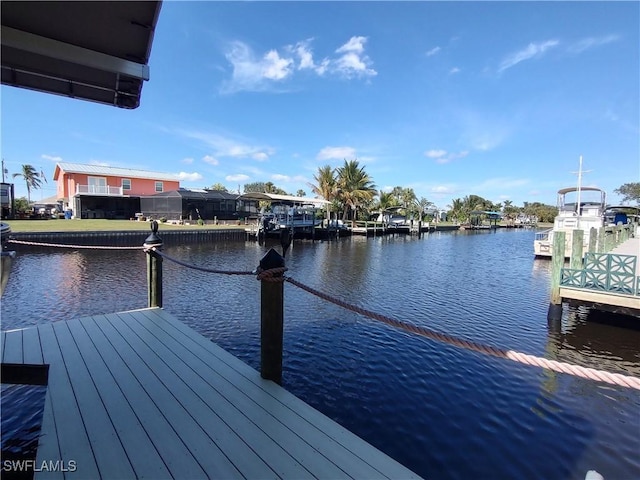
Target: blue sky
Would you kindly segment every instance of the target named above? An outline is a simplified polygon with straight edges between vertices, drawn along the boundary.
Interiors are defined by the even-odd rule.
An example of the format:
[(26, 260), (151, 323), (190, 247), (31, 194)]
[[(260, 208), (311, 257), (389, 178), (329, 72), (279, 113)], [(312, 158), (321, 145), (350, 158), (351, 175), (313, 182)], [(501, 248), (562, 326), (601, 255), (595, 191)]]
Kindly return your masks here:
[[(249, 182), (270, 181), (291, 193), (308, 188), (319, 166), (342, 164), (344, 159), (359, 159), (380, 190), (403, 185), (444, 209), (452, 200), (472, 193), (499, 203), (509, 199), (516, 205), (537, 201), (555, 205), (557, 189), (576, 184), (579, 155), (584, 156), (585, 183), (606, 189), (611, 204), (621, 200), (612, 191), (624, 183), (640, 181), (640, 4), (636, 2), (352, 2), (164, 2), (158, 23), (150, 59), (151, 79), (143, 87), (141, 106), (132, 111), (2, 86), (2, 155), (11, 174), (27, 162), (44, 171), (50, 183), (32, 195), (33, 200), (56, 194), (51, 178), (56, 161), (103, 164), (181, 174), (183, 186), (199, 188), (222, 182), (232, 191)], [(17, 181), (16, 195), (26, 195), (26, 187)]]

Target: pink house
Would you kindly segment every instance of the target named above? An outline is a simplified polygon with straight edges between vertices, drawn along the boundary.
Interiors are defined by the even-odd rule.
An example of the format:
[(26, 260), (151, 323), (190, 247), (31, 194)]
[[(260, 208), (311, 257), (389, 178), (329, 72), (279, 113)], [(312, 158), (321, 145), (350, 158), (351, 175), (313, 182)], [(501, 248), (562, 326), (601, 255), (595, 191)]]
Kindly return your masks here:
[(53, 178), (57, 183), (57, 198), (63, 202), (64, 210), (72, 209), (72, 215), (77, 218), (133, 218), (140, 210), (140, 197), (180, 189), (180, 182), (176, 175), (164, 173), (115, 167), (109, 167), (61, 162), (56, 165)]

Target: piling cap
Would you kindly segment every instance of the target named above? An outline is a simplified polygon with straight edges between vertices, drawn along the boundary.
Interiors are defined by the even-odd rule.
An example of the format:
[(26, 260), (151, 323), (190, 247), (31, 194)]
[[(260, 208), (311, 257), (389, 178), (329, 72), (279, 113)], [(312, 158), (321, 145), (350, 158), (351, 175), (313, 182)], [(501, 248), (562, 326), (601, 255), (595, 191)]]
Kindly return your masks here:
[(263, 257), (260, 261), (259, 266), (262, 270), (268, 270), (270, 269), (284, 267), (285, 265), (284, 257), (283, 257), (275, 250), (272, 247)]
[(161, 238), (157, 235), (158, 229), (158, 223), (154, 220), (151, 224), (151, 229), (152, 233), (145, 239), (144, 245), (148, 247), (158, 246), (162, 246), (163, 242)]

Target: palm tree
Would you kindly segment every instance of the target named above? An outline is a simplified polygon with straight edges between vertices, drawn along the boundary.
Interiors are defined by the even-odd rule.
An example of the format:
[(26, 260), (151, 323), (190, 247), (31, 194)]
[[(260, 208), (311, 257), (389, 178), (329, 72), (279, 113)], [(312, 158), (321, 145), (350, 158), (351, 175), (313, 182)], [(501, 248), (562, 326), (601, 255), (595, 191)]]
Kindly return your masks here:
[(337, 175), (338, 197), (341, 201), (343, 206), (343, 220), (346, 220), (348, 210), (350, 207), (353, 212), (352, 225), (355, 221), (358, 207), (372, 199), (376, 193), (376, 187), (371, 178), (366, 172), (363, 165), (362, 168), (356, 159), (348, 161), (345, 159), (343, 166), (337, 169)]
[(422, 221), (426, 211), (428, 208), (434, 205), (431, 201), (427, 200), (425, 197), (421, 197), (416, 203), (417, 206), (419, 210), (419, 220)]
[(27, 189), (27, 199), (29, 203), (31, 203), (30, 198), (31, 189), (37, 189), (41, 187), (41, 181), (40, 175), (33, 166), (25, 163), (22, 167), (22, 173), (13, 173), (13, 178), (21, 176), (25, 180)]
[[(333, 168), (329, 165), (322, 166), (324, 167), (319, 167), (316, 175), (314, 175), (315, 184), (308, 183), (313, 193), (332, 203), (337, 199), (337, 186), (335, 172)], [(327, 215), (327, 219), (330, 219), (330, 208), (331, 204), (326, 204)]]

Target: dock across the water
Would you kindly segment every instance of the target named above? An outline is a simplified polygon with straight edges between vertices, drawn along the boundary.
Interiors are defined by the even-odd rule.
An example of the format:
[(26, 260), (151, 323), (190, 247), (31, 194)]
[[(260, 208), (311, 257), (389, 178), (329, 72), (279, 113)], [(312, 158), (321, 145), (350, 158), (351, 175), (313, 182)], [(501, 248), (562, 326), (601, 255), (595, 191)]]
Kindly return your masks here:
[(182, 323), (160, 307), (96, 316), (4, 332), (1, 339), (3, 368), (20, 369), (20, 365), (49, 365), (45, 405), (36, 463), (61, 461), (58, 465), (74, 465), (74, 471), (40, 471), (35, 478), (142, 478), (296, 478), (419, 478), (417, 475), (271, 381), (262, 379), (258, 372)]

